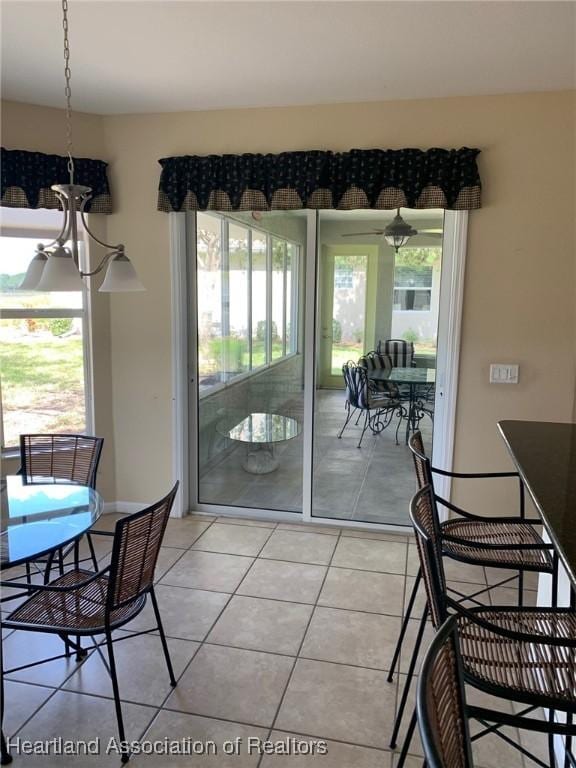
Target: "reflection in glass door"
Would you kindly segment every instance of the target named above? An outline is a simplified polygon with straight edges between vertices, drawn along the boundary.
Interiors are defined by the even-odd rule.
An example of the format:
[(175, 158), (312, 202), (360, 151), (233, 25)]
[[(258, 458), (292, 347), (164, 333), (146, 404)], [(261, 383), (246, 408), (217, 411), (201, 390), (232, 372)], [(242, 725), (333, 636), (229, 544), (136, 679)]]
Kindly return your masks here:
[(192, 265), (196, 272), (197, 380), (197, 450), (198, 502), (203, 505), (216, 505), (295, 512), (302, 512), (304, 379), (305, 273), (306, 259), (307, 215), (305, 211), (275, 213), (198, 213), (196, 227), (196, 258)]

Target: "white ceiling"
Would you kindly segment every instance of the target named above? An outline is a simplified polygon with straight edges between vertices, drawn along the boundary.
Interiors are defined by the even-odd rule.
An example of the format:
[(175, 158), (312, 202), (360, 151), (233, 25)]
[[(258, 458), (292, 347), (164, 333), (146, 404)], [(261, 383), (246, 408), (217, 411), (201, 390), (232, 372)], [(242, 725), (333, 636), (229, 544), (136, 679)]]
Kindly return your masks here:
[[(75, 110), (104, 114), (370, 101), (565, 89), (575, 87), (575, 2), (480, 1), (438, 2), (431, 0), (404, 2), (323, 1), (191, 2), (184, 0), (69, 0), (73, 103)], [(2, 96), (6, 99), (59, 107), (63, 105), (62, 40), (60, 1), (56, 0), (2, 0)]]

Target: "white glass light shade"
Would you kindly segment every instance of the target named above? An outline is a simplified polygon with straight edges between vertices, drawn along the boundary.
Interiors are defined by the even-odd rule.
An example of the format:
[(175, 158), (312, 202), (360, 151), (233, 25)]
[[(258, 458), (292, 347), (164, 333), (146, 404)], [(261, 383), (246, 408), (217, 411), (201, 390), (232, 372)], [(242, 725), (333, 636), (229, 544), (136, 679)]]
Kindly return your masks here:
[(53, 251), (48, 253), (48, 258), (41, 277), (36, 289), (42, 291), (81, 291), (83, 288), (83, 282), (77, 267), (70, 253), (64, 248), (60, 246)]
[(145, 289), (140, 281), (134, 268), (130, 261), (123, 253), (119, 253), (110, 261), (103, 281), (99, 289), (100, 292), (127, 292), (144, 291)]
[(411, 237), (418, 234), (417, 230), (411, 227), (400, 215), (400, 209), (398, 209), (396, 215), (391, 223), (387, 225), (384, 231), (384, 239), (397, 253), (399, 248), (405, 246)]
[(409, 235), (385, 235), (385, 239), (388, 244), (396, 249), (404, 246), (408, 241), (410, 237)]
[(19, 286), (19, 290), (36, 290), (43, 273), (47, 260), (47, 256), (43, 251), (38, 251), (30, 263), (27, 270), (24, 278), (22, 282)]

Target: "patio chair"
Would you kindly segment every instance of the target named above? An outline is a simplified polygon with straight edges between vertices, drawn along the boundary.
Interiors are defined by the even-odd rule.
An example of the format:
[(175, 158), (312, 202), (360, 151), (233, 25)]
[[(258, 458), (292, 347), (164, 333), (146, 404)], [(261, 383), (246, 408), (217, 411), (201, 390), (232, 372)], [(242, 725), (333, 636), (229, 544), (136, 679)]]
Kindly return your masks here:
[[(102, 451), (104, 438), (80, 434), (21, 434), (20, 439), (20, 458), (21, 464), (19, 473), (23, 475), (25, 482), (51, 482), (66, 481), (96, 488), (97, 471)], [(74, 549), (76, 568), (79, 562), (79, 539), (71, 545), (58, 551), (58, 561), (60, 574), (64, 574), (64, 559)], [(87, 533), (86, 538), (93, 566), (97, 570), (98, 564), (91, 536)], [(47, 561), (43, 560), (37, 562), (48, 563), (47, 579), (52, 558)], [(30, 567), (27, 563), (27, 573), (30, 579)]]
[(374, 435), (380, 432), (390, 423), (394, 412), (399, 406), (399, 401), (392, 399), (388, 395), (378, 391), (372, 384), (368, 378), (366, 368), (350, 361), (342, 367), (346, 391), (345, 407), (347, 411), (345, 422), (338, 436), (340, 440), (351, 419), (357, 411), (359, 418), (364, 412), (364, 421), (361, 435), (357, 447), (360, 448), (365, 433), (369, 426)]
[(393, 367), (415, 367), (414, 357), (415, 352), (413, 343), (402, 339), (388, 339), (383, 341), (379, 341), (376, 350), (378, 354), (386, 355), (390, 357)]
[[(375, 370), (383, 370), (389, 373), (392, 369), (393, 365), (391, 357), (387, 355), (378, 353), (377, 351), (371, 351), (364, 354), (358, 361), (358, 365), (365, 368), (369, 372)], [(400, 395), (398, 386), (394, 382), (378, 381), (373, 381), (374, 388), (393, 399), (398, 400)]]
[[(410, 510), (427, 598), (427, 608), (434, 627), (437, 631), (452, 612), (456, 617), (465, 683), (497, 699), (492, 707), (468, 706), (468, 714), (482, 724), (483, 729), (474, 735), (474, 740), (493, 732), (543, 768), (554, 768), (554, 734), (565, 736), (569, 742), (576, 733), (573, 716), (576, 711), (576, 612), (571, 608), (530, 608), (502, 606), (466, 608), (448, 595), (443, 564), (442, 537), (433, 489), (428, 484), (417, 492), (411, 501)], [(549, 763), (545, 763), (500, 730), (506, 726), (547, 734), (549, 746)], [(420, 630), (409, 668), (398, 716), (402, 715), (422, 636)], [(397, 767), (403, 768), (416, 723), (416, 712), (413, 712)], [(543, 710), (548, 710), (548, 720), (539, 717)], [(510, 702), (517, 704), (511, 713)], [(502, 709), (498, 708), (498, 700), (502, 701)]]
[[(114, 538), (110, 565), (95, 573), (81, 569), (70, 570), (47, 585), (33, 585), (34, 593), (3, 620), (3, 627), (10, 629), (58, 635), (72, 645), (71, 637), (91, 637), (111, 677), (120, 742), (126, 742), (113, 644), (131, 636), (125, 634), (112, 639), (112, 632), (126, 625), (141, 612), (150, 596), (157, 626), (147, 632), (158, 631), (171, 685), (176, 687), (176, 683), (154, 589), (153, 578), (159, 551), (178, 486), (177, 482), (172, 490), (161, 500), (143, 510), (118, 520), (114, 531), (94, 531), (98, 535), (108, 535)], [(108, 665), (100, 648), (107, 645)], [(95, 635), (105, 634), (105, 641), (96, 642)], [(123, 753), (122, 762), (128, 762), (129, 754)], [(9, 586), (20, 587), (25, 586), (14, 582)], [(2, 669), (2, 686), (5, 673)], [(147, 633), (136, 632), (132, 636)], [(69, 655), (68, 650), (62, 657)]]

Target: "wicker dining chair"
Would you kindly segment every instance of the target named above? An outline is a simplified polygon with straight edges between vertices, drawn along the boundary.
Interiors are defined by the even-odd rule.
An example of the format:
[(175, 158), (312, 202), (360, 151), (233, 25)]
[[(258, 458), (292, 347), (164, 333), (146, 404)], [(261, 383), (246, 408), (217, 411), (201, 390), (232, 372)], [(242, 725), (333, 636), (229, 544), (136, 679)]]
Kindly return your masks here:
[[(80, 434), (21, 434), (20, 439), (20, 474), (24, 476), (24, 482), (29, 483), (37, 482), (46, 483), (64, 481), (76, 483), (95, 488), (97, 472), (104, 442), (103, 438)], [(64, 573), (64, 559), (73, 549), (75, 553), (75, 563), (78, 567), (79, 540), (65, 549), (58, 550), (58, 560), (60, 575)], [(94, 569), (99, 568), (93, 543), (89, 531), (85, 536)], [(26, 573), (30, 573), (28, 564)]]
[[(518, 596), (519, 606), (523, 601), (523, 578), (525, 572), (554, 573), (553, 546), (543, 541), (537, 529), (542, 524), (539, 518), (527, 519), (525, 515), (524, 490), (518, 472), (478, 473), (460, 473), (444, 471), (433, 467), (425, 453), (421, 433), (417, 431), (409, 438), (409, 446), (413, 458), (418, 487), (433, 486), (433, 474), (454, 478), (467, 479), (517, 478), (520, 490), (519, 517), (489, 517), (474, 515), (435, 495), (435, 501), (459, 516), (439, 524), (443, 554), (451, 559), (473, 565), (491, 567), (514, 571), (514, 575), (473, 593), (474, 600), (484, 593), (517, 579), (519, 583)], [(408, 603), (387, 679), (392, 680), (422, 576), (418, 571)]]
[(47, 478), (78, 483), (96, 488), (96, 475), (103, 445), (103, 438), (79, 434), (22, 434), (20, 438), (21, 473), (28, 477), (40, 476), (45, 483)]
[(463, 672), (457, 633), (457, 616), (451, 616), (440, 627), (429, 648), (423, 661), (419, 677), (416, 704), (417, 720), (427, 768), (473, 768), (471, 742), (463, 678)]
[[(572, 608), (480, 607), (466, 608), (448, 595), (444, 571), (441, 533), (433, 490), (429, 484), (418, 491), (411, 501), (410, 510), (432, 624), (437, 631), (452, 611), (457, 617), (458, 634), (465, 682), (505, 702), (503, 710), (473, 706), (468, 707), (468, 713), (485, 727), (473, 739), (489, 733), (500, 735), (500, 727), (507, 726), (548, 734), (549, 743), (549, 765), (506, 736), (505, 740), (543, 768), (554, 768), (554, 734), (565, 736), (569, 741), (576, 733), (572, 717), (576, 709), (576, 613)], [(407, 731), (398, 767), (403, 768), (416, 723), (416, 715), (414, 711)], [(549, 720), (527, 716), (540, 713), (544, 708), (550, 712)], [(509, 707), (511, 701), (525, 707), (511, 715)], [(555, 713), (563, 713), (567, 723), (556, 721)], [(406, 696), (410, 680), (409, 675), (404, 690)]]
[[(178, 486), (177, 482), (172, 490), (161, 500), (143, 510), (117, 520), (114, 532), (96, 531), (97, 535), (109, 535), (114, 537), (110, 565), (95, 573), (82, 569), (70, 570), (47, 585), (33, 585), (34, 594), (3, 619), (3, 626), (7, 629), (56, 634), (73, 646), (72, 637), (91, 637), (99, 653), (101, 645), (106, 645), (120, 739), (120, 743), (126, 742), (113, 644), (122, 638), (112, 638), (112, 632), (125, 625), (137, 616), (145, 606), (149, 594), (157, 624), (150, 632), (158, 630), (171, 685), (177, 686), (155, 594), (153, 579), (158, 555)], [(105, 634), (105, 642), (96, 643), (94, 635)], [(122, 754), (122, 762), (127, 762), (130, 754)], [(25, 586), (14, 582), (10, 586), (20, 587)]]

